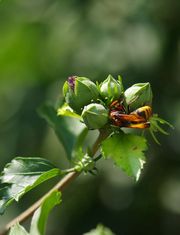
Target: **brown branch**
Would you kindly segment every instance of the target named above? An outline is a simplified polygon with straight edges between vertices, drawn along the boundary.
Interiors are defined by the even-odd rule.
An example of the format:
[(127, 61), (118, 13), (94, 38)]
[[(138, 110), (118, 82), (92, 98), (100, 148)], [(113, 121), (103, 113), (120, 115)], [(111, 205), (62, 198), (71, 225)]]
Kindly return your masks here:
[(69, 173), (60, 181), (46, 194), (41, 198), (25, 211), (14, 219), (9, 223), (5, 226), (5, 228), (1, 231), (0, 235), (6, 235), (10, 228), (18, 222), (18, 223), (22, 222), (21, 223), (28, 219), (35, 211), (35, 210), (39, 208), (44, 200), (55, 190), (62, 191), (66, 185), (67, 185), (73, 181), (80, 173), (78, 172), (73, 172)]
[[(30, 217), (31, 217), (35, 210), (39, 208), (44, 200), (55, 190), (61, 191), (77, 177), (80, 173), (81, 172), (75, 172), (75, 171), (69, 173), (58, 182), (51, 190), (36, 202), (25, 211), (10, 222), (6, 225), (4, 229), (0, 232), (0, 235), (6, 235), (10, 228), (17, 223), (21, 223), (28, 219)], [(109, 135), (109, 131), (108, 131), (104, 129), (102, 131), (101, 129), (98, 137), (93, 146), (92, 151), (92, 152), (93, 157), (98, 150), (101, 142)]]

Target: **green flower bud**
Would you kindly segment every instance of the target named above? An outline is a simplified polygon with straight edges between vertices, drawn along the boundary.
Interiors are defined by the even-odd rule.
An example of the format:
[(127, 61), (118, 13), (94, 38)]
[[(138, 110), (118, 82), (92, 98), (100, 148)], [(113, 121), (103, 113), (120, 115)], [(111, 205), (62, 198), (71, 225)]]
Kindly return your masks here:
[(79, 114), (80, 114), (84, 106), (92, 102), (93, 101), (97, 100), (97, 99), (99, 95), (98, 89), (94, 83), (87, 78), (83, 77), (82, 77), (73, 76), (68, 78), (68, 81), (66, 81), (63, 87), (63, 92), (65, 99), (66, 103), (76, 112)]
[[(123, 91), (123, 87), (121, 79), (117, 80), (115, 80), (110, 74), (105, 81), (104, 79), (104, 81), (100, 86), (100, 93), (101, 95), (104, 99), (113, 100), (120, 98), (121, 94), (122, 96)], [(119, 76), (118, 78), (120, 78)]]
[(82, 117), (84, 122), (89, 129), (98, 129), (103, 127), (108, 121), (108, 110), (106, 110), (104, 106), (100, 104), (94, 103), (93, 103), (84, 107), (82, 114)]
[(84, 170), (84, 172), (93, 171), (95, 168), (95, 162), (92, 158), (92, 156), (91, 158), (88, 154), (84, 154), (86, 155), (78, 162), (77, 162), (75, 167), (76, 171), (80, 172), (80, 171)]
[(151, 107), (152, 101), (152, 92), (151, 88), (150, 83), (137, 83), (139, 84), (135, 84), (127, 89), (124, 94), (126, 101), (127, 105), (129, 106), (129, 110), (130, 112), (136, 110), (136, 109), (145, 105), (150, 105)]

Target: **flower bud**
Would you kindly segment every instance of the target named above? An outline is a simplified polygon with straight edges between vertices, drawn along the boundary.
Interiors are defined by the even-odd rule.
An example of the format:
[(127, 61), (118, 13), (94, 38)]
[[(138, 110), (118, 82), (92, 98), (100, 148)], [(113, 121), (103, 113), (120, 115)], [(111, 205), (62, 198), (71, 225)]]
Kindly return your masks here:
[(95, 168), (95, 162), (92, 157), (87, 154), (85, 154), (83, 158), (78, 162), (77, 162), (75, 167), (76, 171), (81, 172), (83, 170), (84, 172), (93, 171)]
[(124, 94), (126, 101), (127, 105), (129, 106), (129, 110), (130, 112), (136, 110), (136, 109), (145, 105), (150, 105), (151, 107), (152, 101), (152, 92), (151, 88), (150, 83), (137, 83), (139, 84), (135, 84), (127, 89)]
[(108, 110), (106, 110), (104, 106), (100, 104), (94, 103), (93, 103), (84, 107), (82, 114), (82, 117), (84, 122), (89, 129), (98, 129), (103, 127), (108, 121)]
[(121, 80), (115, 80), (110, 74), (105, 81), (104, 79), (104, 81), (100, 86), (100, 92), (101, 96), (105, 99), (112, 100), (112, 99), (114, 100), (120, 98), (121, 95), (123, 91), (123, 88)]
[(65, 99), (65, 100), (73, 110), (79, 114), (80, 114), (84, 106), (92, 102), (93, 101), (97, 100), (99, 94), (98, 89), (94, 83), (87, 78), (83, 77), (82, 77), (73, 76), (68, 78), (68, 81), (66, 81), (63, 87), (63, 92)]

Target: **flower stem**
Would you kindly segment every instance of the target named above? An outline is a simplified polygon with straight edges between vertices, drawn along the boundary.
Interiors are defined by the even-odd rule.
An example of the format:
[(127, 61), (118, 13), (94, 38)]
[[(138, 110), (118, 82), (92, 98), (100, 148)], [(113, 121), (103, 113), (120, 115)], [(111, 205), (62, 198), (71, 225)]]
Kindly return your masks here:
[(102, 141), (104, 140), (110, 135), (111, 131), (108, 129), (100, 129), (99, 131), (99, 135), (96, 141), (93, 146), (92, 151), (92, 156), (94, 156), (98, 150)]

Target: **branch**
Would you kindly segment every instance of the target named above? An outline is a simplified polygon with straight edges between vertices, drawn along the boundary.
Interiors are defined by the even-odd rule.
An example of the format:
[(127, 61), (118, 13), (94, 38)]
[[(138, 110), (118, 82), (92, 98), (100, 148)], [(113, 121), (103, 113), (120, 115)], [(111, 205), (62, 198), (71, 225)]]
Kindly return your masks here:
[[(63, 191), (63, 189), (75, 179), (81, 172), (77, 172), (76, 171), (68, 173), (64, 178), (63, 178), (46, 194), (31, 206), (25, 211), (10, 222), (6, 225), (4, 229), (0, 232), (0, 235), (6, 235), (10, 228), (17, 223), (21, 223), (28, 219), (28, 218), (32, 216), (32, 215), (35, 211), (37, 209), (41, 206), (42, 203), (54, 190)], [(101, 129), (97, 139), (93, 146), (92, 151), (92, 155), (94, 156), (98, 150), (101, 142), (109, 135), (109, 131), (106, 131), (104, 128), (102, 131)]]
[(78, 172), (72, 172), (70, 173), (69, 173), (61, 180), (46, 194), (41, 198), (25, 211), (14, 219), (9, 223), (5, 226), (5, 228), (1, 231), (0, 235), (5, 235), (11, 227), (17, 223), (23, 222), (28, 219), (28, 218), (32, 216), (32, 215), (35, 211), (35, 210), (39, 208), (44, 200), (55, 190), (62, 191), (66, 185), (67, 185), (73, 181), (80, 173)]

